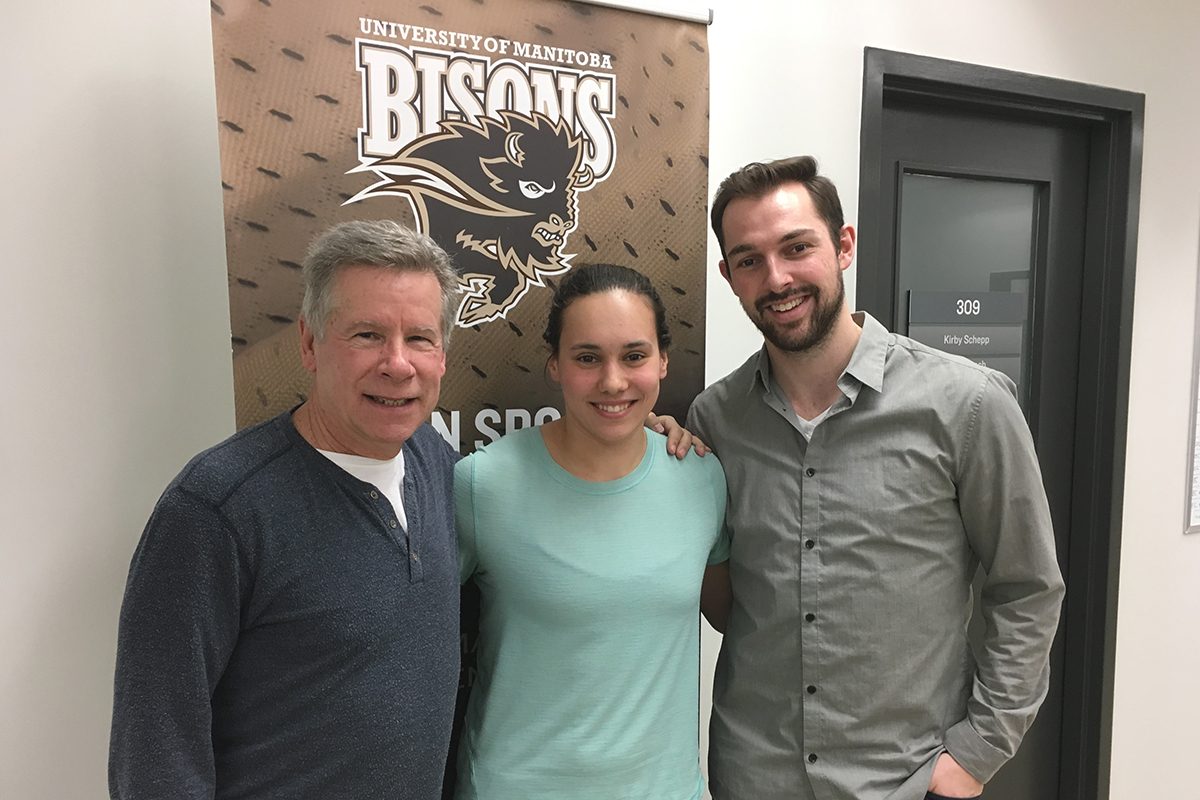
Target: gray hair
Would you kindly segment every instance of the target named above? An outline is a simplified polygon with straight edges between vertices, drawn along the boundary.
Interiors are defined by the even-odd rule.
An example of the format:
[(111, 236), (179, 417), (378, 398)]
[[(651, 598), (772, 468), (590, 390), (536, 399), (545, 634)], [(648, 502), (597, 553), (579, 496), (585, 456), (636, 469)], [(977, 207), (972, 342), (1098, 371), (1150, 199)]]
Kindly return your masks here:
[(374, 221), (349, 221), (334, 225), (312, 242), (304, 259), (302, 271), (304, 290), (301, 312), (317, 339), (322, 339), (333, 308), (334, 280), (340, 268), (352, 266), (369, 266), (401, 271), (424, 272), (432, 274), (437, 280), (442, 298), (443, 347), (448, 345), (458, 303), (458, 278), (448, 254), (431, 238), (390, 220)]

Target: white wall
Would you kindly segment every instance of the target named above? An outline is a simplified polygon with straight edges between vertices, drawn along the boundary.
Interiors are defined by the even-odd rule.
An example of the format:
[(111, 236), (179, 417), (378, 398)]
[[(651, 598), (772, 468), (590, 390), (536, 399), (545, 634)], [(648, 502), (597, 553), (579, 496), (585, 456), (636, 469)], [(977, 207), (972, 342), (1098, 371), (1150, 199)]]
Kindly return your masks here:
[(106, 764), (117, 614), (132, 549), (156, 497), (190, 455), (233, 431), (232, 380), (208, 4), (137, 1), (117, 5), (72, 0), (52, 3), (21, 3), (6, 12), (0, 52), (2, 196), (4, 314), (0, 314), (4, 385), (0, 408), (0, 798), (62, 800), (106, 797)]
[[(0, 322), (5, 388), (0, 394), (0, 709), (0, 798), (102, 798), (117, 612), (130, 553), (156, 496), (189, 455), (234, 429), (208, 5), (133, 1), (117, 6), (62, 0), (10, 10), (0, 41), (0, 143), (5, 159), (0, 226), (9, 251), (1, 269), (9, 296)], [(855, 220), (862, 47), (877, 46), (1146, 92), (1147, 109), (1129, 432), (1111, 798), (1140, 797), (1148, 771), (1160, 796), (1194, 796), (1192, 721), (1200, 717), (1200, 647), (1194, 622), (1200, 615), (1200, 537), (1182, 537), (1187, 396), (1200, 218), (1200, 164), (1193, 154), (1200, 118), (1193, 85), (1200, 72), (1200, 10), (1186, 1), (1111, 2), (1015, 0), (794, 2), (713, 0), (711, 168), (714, 182), (746, 161), (810, 151), (840, 185), (849, 219)], [(710, 280), (709, 379), (721, 376), (756, 346), (757, 338), (713, 270)]]

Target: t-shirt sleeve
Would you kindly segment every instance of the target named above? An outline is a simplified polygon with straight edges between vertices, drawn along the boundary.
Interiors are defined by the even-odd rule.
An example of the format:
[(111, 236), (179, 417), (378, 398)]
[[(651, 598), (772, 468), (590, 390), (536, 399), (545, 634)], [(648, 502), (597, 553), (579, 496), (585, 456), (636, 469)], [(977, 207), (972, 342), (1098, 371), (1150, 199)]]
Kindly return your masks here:
[(465, 582), (476, 572), (478, 565), (476, 546), (476, 523), (473, 488), (476, 459), (471, 456), (457, 462), (454, 471), (454, 496), (456, 527), (458, 540), (458, 550), (460, 582)]
[(164, 494), (146, 527), (132, 561), (120, 615), (109, 765), (110, 793), (114, 798), (164, 796), (187, 798), (211, 797), (215, 787), (211, 696), (225, 669), (239, 634), (242, 591), (249, 580), (231, 529), (215, 508), (175, 487)]
[(715, 531), (714, 542), (707, 561), (709, 565), (721, 563), (728, 560), (730, 556), (730, 537), (725, 521), (725, 514), (728, 497), (727, 483), (720, 463), (715, 454), (711, 453), (702, 460), (711, 463), (708, 468), (711, 497), (714, 510), (714, 525)]

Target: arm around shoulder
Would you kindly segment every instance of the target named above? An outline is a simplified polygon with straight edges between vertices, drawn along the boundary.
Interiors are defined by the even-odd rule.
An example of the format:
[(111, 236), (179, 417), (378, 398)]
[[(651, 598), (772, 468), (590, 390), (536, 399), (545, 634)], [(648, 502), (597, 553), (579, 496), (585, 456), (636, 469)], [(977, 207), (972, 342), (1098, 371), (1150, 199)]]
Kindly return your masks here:
[(697, 455), (703, 457), (710, 451), (707, 445), (694, 433), (683, 426), (671, 415), (657, 415), (652, 413), (648, 416), (645, 426), (667, 437), (667, 452), (679, 459), (683, 459), (690, 450), (695, 450)]

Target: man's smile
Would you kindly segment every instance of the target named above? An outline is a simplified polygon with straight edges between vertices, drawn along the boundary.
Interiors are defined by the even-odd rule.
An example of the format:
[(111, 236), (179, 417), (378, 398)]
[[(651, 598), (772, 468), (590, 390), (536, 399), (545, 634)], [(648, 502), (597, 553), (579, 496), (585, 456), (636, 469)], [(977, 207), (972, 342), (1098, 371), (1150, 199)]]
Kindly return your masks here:
[(777, 314), (785, 314), (806, 304), (814, 295), (811, 291), (802, 291), (793, 293), (781, 298), (776, 295), (761, 299), (756, 305), (761, 314), (767, 311)]
[(381, 396), (364, 393), (364, 397), (377, 404), (389, 407), (398, 407), (406, 405), (412, 402), (412, 398), (389, 398)]

